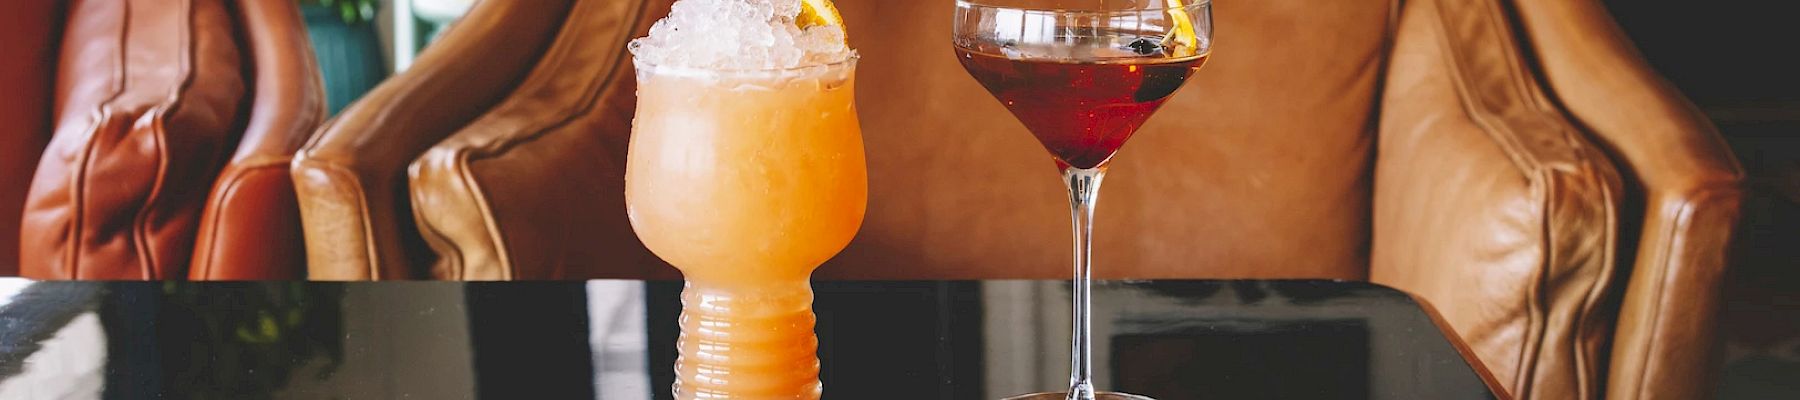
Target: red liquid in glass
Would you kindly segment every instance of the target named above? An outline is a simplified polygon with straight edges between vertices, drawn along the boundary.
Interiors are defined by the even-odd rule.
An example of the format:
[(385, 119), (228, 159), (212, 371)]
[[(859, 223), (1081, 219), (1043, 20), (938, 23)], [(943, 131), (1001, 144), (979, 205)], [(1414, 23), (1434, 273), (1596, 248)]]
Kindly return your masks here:
[(1138, 58), (1110, 58), (1100, 62), (1083, 62), (1048, 59), (1013, 59), (957, 47), (956, 52), (959, 60), (969, 73), (1006, 106), (1060, 163), (1083, 169), (1095, 168), (1105, 163), (1130, 137), (1209, 57), (1205, 54), (1183, 58), (1146, 57)]

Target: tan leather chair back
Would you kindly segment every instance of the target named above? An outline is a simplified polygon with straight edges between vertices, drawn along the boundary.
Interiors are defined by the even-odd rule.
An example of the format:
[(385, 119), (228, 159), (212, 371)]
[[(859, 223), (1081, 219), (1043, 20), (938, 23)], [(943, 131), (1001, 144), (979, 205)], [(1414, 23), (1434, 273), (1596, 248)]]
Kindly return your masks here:
[(235, 9), (254, 78), (248, 119), (236, 150), (214, 184), (200, 226), (189, 276), (196, 280), (238, 280), (305, 279), (305, 257), (297, 201), (289, 171), (291, 157), (324, 119), (324, 95), (319, 71), (297, 3), (288, 1), (237, 0)]
[(164, 279), (185, 277), (205, 194), (233, 139), (245, 93), (241, 55), (235, 41), (233, 19), (222, 0), (86, 0), (71, 3), (56, 87), (58, 110), (55, 135), (40, 161), (32, 183), (22, 229), (23, 276), (44, 279)]
[[(1389, 0), (1216, 0), (1214, 58), (1117, 154), (1100, 194), (1094, 248), (1096, 274), (1106, 278), (1210, 277), (1309, 277), (1358, 278), (1366, 276), (1373, 127), (1372, 115), (1393, 9)], [(962, 70), (950, 48), (952, 1), (839, 1), (861, 55), (858, 99), (870, 169), (870, 201), (867, 219), (855, 243), (818, 273), (825, 278), (1066, 278), (1071, 273), (1068, 199), (1051, 159), (1019, 122)]]

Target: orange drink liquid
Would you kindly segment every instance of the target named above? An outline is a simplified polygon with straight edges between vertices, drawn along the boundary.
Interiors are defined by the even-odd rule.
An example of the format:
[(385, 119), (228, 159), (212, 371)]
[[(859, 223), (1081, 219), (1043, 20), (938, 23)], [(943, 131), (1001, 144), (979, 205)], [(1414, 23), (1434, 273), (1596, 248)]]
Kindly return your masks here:
[(845, 247), (859, 228), (866, 209), (867, 185), (864, 150), (853, 100), (855, 57), (834, 64), (775, 71), (718, 71), (638, 65), (638, 103), (628, 158), (626, 191), (630, 220), (638, 236), (653, 252), (682, 271), (685, 278), (675, 393), (676, 399), (817, 399), (821, 394), (810, 277), (813, 270)]

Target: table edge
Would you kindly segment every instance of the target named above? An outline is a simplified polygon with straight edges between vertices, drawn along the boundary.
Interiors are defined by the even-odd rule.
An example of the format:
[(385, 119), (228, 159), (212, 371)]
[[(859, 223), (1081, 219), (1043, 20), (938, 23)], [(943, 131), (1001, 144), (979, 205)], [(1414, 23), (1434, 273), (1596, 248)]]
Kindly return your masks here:
[(1511, 394), (1499, 381), (1479, 358), (1475, 352), (1443, 317), (1431, 303), (1422, 297), (1382, 285), (1376, 285), (1405, 294), (1414, 302), (1443, 334), (1457, 352), (1461, 354), (1467, 363), (1500, 400), (1509, 400), (1514, 398)]

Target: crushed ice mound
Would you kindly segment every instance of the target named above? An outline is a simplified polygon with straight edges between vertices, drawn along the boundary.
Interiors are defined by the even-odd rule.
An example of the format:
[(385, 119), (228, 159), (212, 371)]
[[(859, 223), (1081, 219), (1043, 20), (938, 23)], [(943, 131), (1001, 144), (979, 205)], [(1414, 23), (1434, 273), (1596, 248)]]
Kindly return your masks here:
[(794, 23), (801, 10), (801, 0), (679, 0), (673, 4), (670, 15), (653, 26), (648, 37), (633, 40), (631, 49), (639, 61), (655, 65), (726, 70), (785, 69), (833, 63), (846, 59), (853, 53), (844, 43), (845, 32), (841, 26), (814, 26), (802, 29)]

